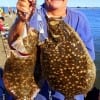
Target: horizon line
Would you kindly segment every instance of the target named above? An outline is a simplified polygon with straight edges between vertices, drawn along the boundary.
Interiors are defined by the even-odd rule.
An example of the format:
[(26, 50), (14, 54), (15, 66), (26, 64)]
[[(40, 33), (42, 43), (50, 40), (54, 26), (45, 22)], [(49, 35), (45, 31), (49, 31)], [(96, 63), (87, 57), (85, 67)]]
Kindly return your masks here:
[[(100, 6), (69, 6), (67, 7), (71, 7), (75, 8), (73, 7), (78, 8), (93, 8), (91, 7), (96, 8), (100, 8)], [(1, 7), (15, 7), (16, 9), (16, 6), (0, 6)], [(37, 4), (37, 6), (38, 6), (38, 5)]]

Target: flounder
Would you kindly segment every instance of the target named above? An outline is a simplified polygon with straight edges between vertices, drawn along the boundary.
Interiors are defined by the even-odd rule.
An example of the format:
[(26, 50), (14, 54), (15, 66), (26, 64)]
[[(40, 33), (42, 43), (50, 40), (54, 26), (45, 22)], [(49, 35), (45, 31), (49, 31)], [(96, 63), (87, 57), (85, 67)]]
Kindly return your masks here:
[(95, 65), (88, 52), (86, 47), (83, 42), (80, 38), (77, 32), (70, 26), (63, 21), (63, 19), (59, 18), (53, 19), (55, 18), (49, 18), (47, 19), (48, 25), (48, 39), (44, 40), (46, 41), (40, 45), (41, 51), (40, 59), (42, 68), (42, 73), (45, 80), (47, 80), (48, 83), (51, 88), (60, 92), (64, 95), (65, 95), (65, 100), (74, 100), (74, 96), (80, 94), (85, 94), (89, 91), (90, 91), (93, 86), (96, 76), (96, 70)]
[[(15, 50), (11, 50), (11, 54), (9, 58), (7, 60), (5, 64), (4, 70), (4, 74), (3, 77), (5, 86), (7, 90), (15, 96), (15, 100), (33, 100), (33, 99), (39, 91), (39, 88), (35, 81), (34, 76), (34, 69), (36, 61), (37, 47), (36, 48), (38, 41), (38, 32), (35, 30), (31, 28), (29, 28), (27, 34), (27, 36), (23, 38), (19, 37), (18, 41), (21, 41), (19, 45), (18, 44), (18, 49), (19, 47), (21, 51), (22, 49), (22, 53)], [(20, 44), (21, 46), (23, 48), (20, 48)], [(19, 55), (24, 55), (22, 56)]]

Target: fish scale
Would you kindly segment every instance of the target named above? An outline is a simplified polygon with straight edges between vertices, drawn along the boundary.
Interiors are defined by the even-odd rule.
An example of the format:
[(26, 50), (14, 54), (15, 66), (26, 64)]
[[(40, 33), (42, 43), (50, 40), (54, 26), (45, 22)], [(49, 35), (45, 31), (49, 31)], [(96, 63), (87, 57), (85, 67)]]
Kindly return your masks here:
[(11, 54), (9, 58), (8, 57), (5, 64), (3, 78), (6, 89), (12, 94), (13, 94), (16, 99), (17, 100), (34, 100), (31, 98), (35, 98), (32, 96), (37, 96), (35, 95), (39, 92), (39, 88), (35, 81), (34, 75), (33, 75), (35, 68), (36, 59), (37, 53), (37, 48), (36, 46), (38, 42), (38, 32), (35, 30), (31, 28), (29, 28), (28, 31), (27, 37), (26, 37), (22, 39), (24, 46), (26, 50), (29, 55), (26, 57), (22, 57), (18, 56), (14, 50), (11, 50)]
[(88, 52), (83, 42), (78, 35), (79, 34), (75, 32), (74, 29), (67, 24), (66, 25), (62, 19), (47, 18), (48, 28), (48, 38), (44, 43), (40, 45), (41, 50), (41, 54), (40, 57), (43, 74), (43, 76), (48, 82), (51, 88), (60, 92), (66, 96), (64, 97), (68, 100), (72, 100), (74, 99), (74, 95), (82, 94), (86, 94), (89, 90), (90, 91), (94, 83), (96, 75), (96, 70), (95, 65)]

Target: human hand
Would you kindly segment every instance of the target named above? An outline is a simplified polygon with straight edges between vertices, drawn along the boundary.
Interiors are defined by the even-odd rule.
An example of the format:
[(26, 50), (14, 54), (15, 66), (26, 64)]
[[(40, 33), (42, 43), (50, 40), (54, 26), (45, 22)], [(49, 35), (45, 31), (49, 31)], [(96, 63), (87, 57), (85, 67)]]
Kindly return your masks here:
[(19, 18), (23, 21), (28, 21), (33, 13), (34, 13), (36, 6), (36, 0), (18, 0), (17, 4), (16, 8), (17, 6), (17, 11)]

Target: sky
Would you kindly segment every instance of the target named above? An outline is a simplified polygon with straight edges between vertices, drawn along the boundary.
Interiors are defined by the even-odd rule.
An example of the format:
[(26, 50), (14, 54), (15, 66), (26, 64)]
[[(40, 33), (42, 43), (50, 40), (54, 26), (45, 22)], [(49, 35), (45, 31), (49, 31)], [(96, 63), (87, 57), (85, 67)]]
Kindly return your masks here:
[[(68, 2), (68, 6), (71, 7), (100, 7), (100, 0), (69, 0)], [(0, 7), (15, 7), (16, 5), (17, 0), (0, 0)], [(37, 0), (37, 5), (38, 5), (42, 4), (44, 0)]]

